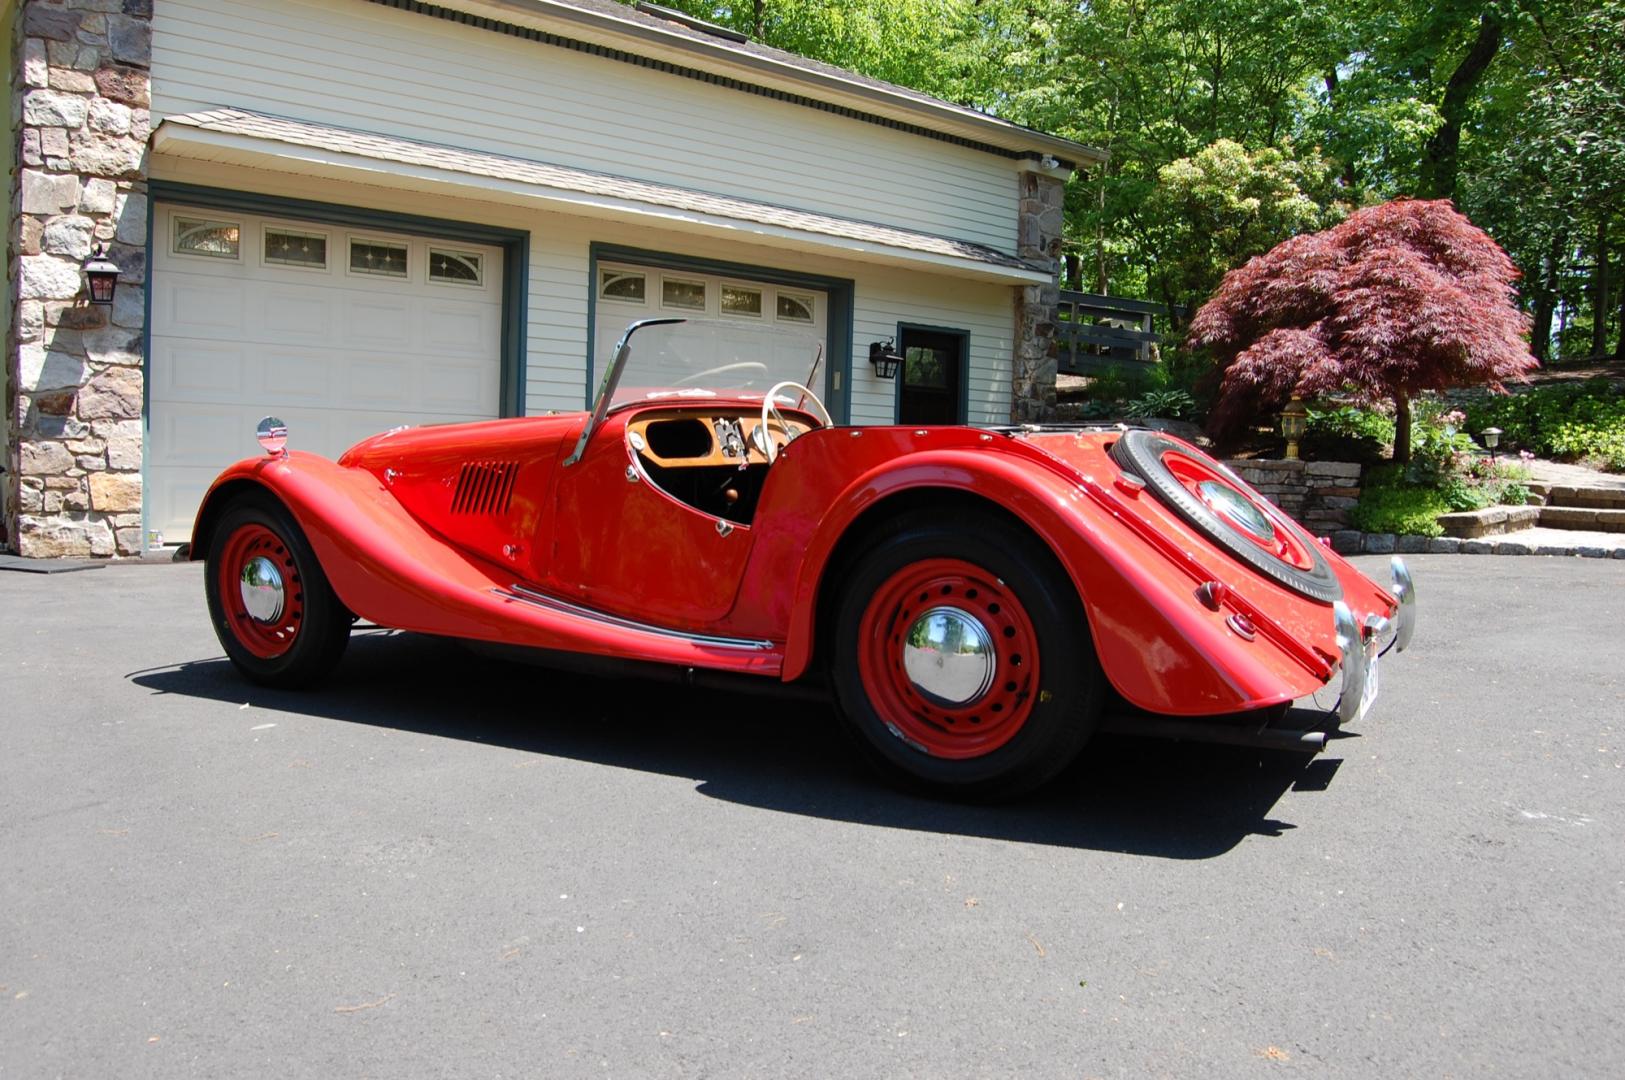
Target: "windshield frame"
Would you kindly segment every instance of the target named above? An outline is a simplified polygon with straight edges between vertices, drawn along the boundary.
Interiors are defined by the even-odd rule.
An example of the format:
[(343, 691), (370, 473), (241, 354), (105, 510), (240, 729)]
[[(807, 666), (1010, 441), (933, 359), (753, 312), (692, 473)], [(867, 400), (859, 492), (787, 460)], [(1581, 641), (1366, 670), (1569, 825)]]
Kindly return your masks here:
[(592, 435), (602, 424), (608, 412), (626, 362), (630, 355), (630, 339), (640, 329), (647, 326), (687, 323), (688, 319), (680, 317), (663, 317), (635, 321), (628, 326), (617, 343), (612, 362), (607, 369), (601, 382), (592, 413), (582, 431), (571, 454), (562, 464), (567, 468), (580, 460)]

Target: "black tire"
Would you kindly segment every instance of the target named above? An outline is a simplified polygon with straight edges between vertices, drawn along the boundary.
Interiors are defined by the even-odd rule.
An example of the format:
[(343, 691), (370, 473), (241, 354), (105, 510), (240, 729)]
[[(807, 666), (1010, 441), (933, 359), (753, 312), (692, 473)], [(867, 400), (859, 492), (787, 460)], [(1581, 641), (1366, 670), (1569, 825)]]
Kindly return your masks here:
[[(253, 493), (239, 496), (222, 512), (212, 535), (205, 570), (205, 588), (209, 612), (218, 638), (229, 659), (246, 678), (261, 685), (287, 689), (302, 689), (319, 681), (335, 667), (347, 645), (353, 617), (334, 592), (308, 540), (287, 508), (269, 494)], [(231, 557), (232, 538), (253, 529), (265, 529), (281, 543), (264, 549), (264, 554), (278, 562), (290, 602), (296, 600), (302, 607), (300, 618), (280, 655), (260, 656), (233, 625), (244, 625), (245, 615), (240, 597), (223, 592), (224, 561)]]
[[(913, 515), (898, 519), (867, 540), (865, 553), (848, 566), (833, 620), (828, 667), (839, 710), (862, 755), (891, 783), (917, 792), (964, 801), (997, 802), (1022, 796), (1049, 781), (1078, 755), (1098, 724), (1106, 684), (1077, 591), (1051, 551), (1026, 530), (995, 518), (945, 520), (941, 515)], [(1021, 695), (1030, 711), (1004, 744), (978, 756), (955, 758), (936, 756), (883, 717), (885, 693), (865, 685), (860, 650), (876, 647), (909, 611), (892, 612), (890, 628), (879, 630), (872, 604), (886, 606), (882, 591), (920, 566), (941, 565), (947, 559), (976, 567), (1024, 616), (1037, 650), (1036, 684)], [(997, 671), (993, 693), (1014, 688), (1003, 680), (1020, 672), (1012, 667)]]
[[(1238, 560), (1273, 581), (1304, 596), (1328, 604), (1343, 598), (1341, 583), (1325, 557), (1318, 542), (1259, 497), (1248, 495), (1274, 522), (1277, 528), (1291, 529), (1312, 563), (1306, 570), (1279, 559), (1244, 536), (1187, 489), (1168, 468), (1163, 459), (1169, 454), (1182, 455), (1234, 478), (1228, 469), (1159, 433), (1141, 428), (1124, 432), (1109, 451), (1121, 469), (1142, 479), (1163, 502)], [(1246, 486), (1236, 479), (1235, 486), (1246, 494)]]

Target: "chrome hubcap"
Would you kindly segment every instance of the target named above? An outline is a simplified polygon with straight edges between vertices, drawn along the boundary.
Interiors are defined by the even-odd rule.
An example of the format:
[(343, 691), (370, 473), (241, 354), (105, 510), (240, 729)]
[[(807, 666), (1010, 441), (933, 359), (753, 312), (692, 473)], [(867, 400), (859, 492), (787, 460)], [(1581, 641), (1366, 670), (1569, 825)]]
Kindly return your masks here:
[(281, 617), (285, 606), (285, 591), (282, 575), (274, 563), (264, 556), (256, 556), (246, 563), (240, 576), (240, 589), (244, 610), (255, 620), (264, 623), (272, 623)]
[(903, 668), (909, 680), (922, 696), (941, 705), (953, 707), (965, 706), (984, 696), (991, 687), (997, 673), (997, 660), (992, 636), (982, 622), (957, 607), (943, 606), (927, 610), (909, 628), (903, 644)]

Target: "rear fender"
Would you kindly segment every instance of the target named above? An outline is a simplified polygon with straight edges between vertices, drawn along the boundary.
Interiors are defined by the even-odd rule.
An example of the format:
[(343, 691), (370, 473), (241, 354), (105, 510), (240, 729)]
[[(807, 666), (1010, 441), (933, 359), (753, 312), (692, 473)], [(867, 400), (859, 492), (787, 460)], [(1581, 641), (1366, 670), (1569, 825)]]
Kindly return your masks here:
[(1224, 616), (1202, 607), (1195, 597), (1196, 580), (1149, 544), (1063, 466), (1012, 455), (948, 450), (915, 454), (874, 468), (846, 488), (824, 518), (806, 550), (796, 582), (783, 675), (787, 681), (802, 676), (812, 664), (821, 589), (841, 587), (827, 573), (838, 543), (859, 517), (903, 492), (942, 488), (979, 497), (1013, 514), (1053, 551), (1070, 577), (1088, 619), (1100, 663), (1113, 687), (1131, 704), (1150, 711), (1174, 715), (1202, 715), (1241, 711), (1287, 701), (1319, 688), (1325, 679), (1306, 669), (1301, 660), (1264, 638), (1246, 642), (1225, 627)]

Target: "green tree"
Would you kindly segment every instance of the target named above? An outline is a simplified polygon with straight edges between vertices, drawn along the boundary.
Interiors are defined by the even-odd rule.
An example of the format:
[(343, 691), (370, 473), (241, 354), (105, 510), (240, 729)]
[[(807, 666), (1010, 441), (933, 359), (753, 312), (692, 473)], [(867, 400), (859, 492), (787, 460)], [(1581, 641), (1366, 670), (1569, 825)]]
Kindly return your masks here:
[(1152, 222), (1146, 244), (1160, 253), (1149, 275), (1153, 294), (1172, 308), (1178, 306), (1193, 311), (1213, 291), (1227, 271), (1271, 249), (1293, 235), (1325, 228), (1344, 218), (1349, 208), (1339, 201), (1333, 167), (1313, 149), (1297, 155), (1290, 144), (1251, 151), (1228, 139), (1220, 139), (1191, 157), (1183, 158), (1161, 168), (1147, 207), (1147, 220)]

